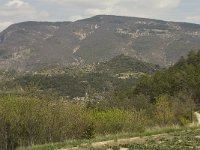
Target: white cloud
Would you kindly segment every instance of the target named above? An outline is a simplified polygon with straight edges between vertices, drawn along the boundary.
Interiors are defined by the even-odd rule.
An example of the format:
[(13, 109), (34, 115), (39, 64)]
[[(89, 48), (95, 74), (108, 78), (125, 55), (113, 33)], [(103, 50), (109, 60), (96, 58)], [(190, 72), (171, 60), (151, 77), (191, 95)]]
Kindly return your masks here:
[(174, 8), (178, 7), (181, 1), (182, 0), (154, 0), (155, 2), (155, 6), (158, 8), (162, 8), (160, 9), (167, 8)]
[(181, 0), (100, 0), (102, 1), (98, 0), (42, 0), (48, 2), (53, 2), (51, 3), (57, 4), (69, 6), (69, 5), (85, 7), (98, 7), (105, 6), (116, 5), (124, 3), (129, 3), (133, 5), (137, 4), (148, 5), (149, 7), (166, 8), (171, 8), (176, 7), (180, 4)]
[(10, 22), (16, 22), (32, 20), (38, 20), (47, 19), (49, 15), (48, 12), (38, 10), (33, 6), (31, 4), (24, 0), (8, 0), (8, 1), (0, 6), (0, 30), (1, 30), (6, 26), (10, 24)]
[(66, 9), (71, 8), (77, 9), (77, 10), (81, 11), (81, 17), (89, 17), (95, 15), (103, 14), (112, 15), (130, 16), (147, 17), (154, 18), (158, 17), (174, 8), (178, 7), (181, 2), (181, 0), (100, 0), (51, 0), (42, 0), (49, 3), (50, 2), (54, 4), (56, 4), (66, 8)]
[(119, 2), (121, 0), (44, 0), (42, 1), (49, 2), (56, 4), (68, 6), (85, 7), (83, 8), (94, 7), (99, 7), (112, 4)]
[(11, 1), (7, 2), (9, 3), (4, 4), (9, 7), (13, 7), (13, 6), (18, 8), (24, 5), (26, 3), (24, 1), (20, 0), (13, 0)]
[(25, 0), (9, 0), (7, 3), (1, 6), (0, 7), (0, 18), (10, 17), (12, 19), (18, 19), (22, 20), (29, 19), (27, 20), (34, 19), (40, 19), (48, 17), (48, 13), (44, 11), (40, 11), (35, 8), (30, 4), (29, 3), (24, 1)]

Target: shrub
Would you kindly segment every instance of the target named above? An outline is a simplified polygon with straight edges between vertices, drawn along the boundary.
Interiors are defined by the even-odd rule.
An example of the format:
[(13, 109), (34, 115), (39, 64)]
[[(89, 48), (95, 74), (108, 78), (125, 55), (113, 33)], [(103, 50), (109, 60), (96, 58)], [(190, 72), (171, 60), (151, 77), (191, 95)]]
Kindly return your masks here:
[(94, 123), (96, 130), (97, 133), (103, 134), (112, 133), (116, 133), (122, 131), (123, 127), (124, 120), (124, 116), (123, 111), (122, 111), (118, 109), (110, 109), (112, 110), (100, 111), (96, 111), (92, 112), (92, 120)]
[(93, 121), (96, 129), (96, 132), (100, 134), (114, 133), (123, 132), (123, 131), (128, 132), (132, 131), (134, 132), (138, 132), (143, 131), (148, 124), (148, 119), (144, 111), (138, 111), (134, 109), (132, 110), (128, 110), (110, 109), (111, 110), (101, 111), (96, 111), (92, 112)]
[(173, 124), (174, 118), (175, 117), (174, 114), (172, 106), (172, 102), (171, 104), (170, 99), (168, 95), (160, 95), (160, 96), (156, 98), (155, 111), (155, 116), (156, 120), (160, 125), (164, 125)]
[(122, 130), (129, 132), (143, 132), (148, 125), (149, 123), (149, 118), (147, 116), (145, 111), (141, 110), (138, 111), (133, 109), (132, 111), (126, 111), (125, 114), (124, 129)]
[(41, 144), (49, 142), (54, 142), (63, 141), (67, 139), (76, 138), (82, 138), (86, 130), (90, 127), (90, 123), (86, 112), (83, 106), (65, 101), (49, 101), (41, 100), (33, 98), (25, 97), (8, 96), (4, 96), (0, 98), (0, 149), (11, 150), (9, 149), (14, 149), (18, 146), (26, 146), (34, 144)]

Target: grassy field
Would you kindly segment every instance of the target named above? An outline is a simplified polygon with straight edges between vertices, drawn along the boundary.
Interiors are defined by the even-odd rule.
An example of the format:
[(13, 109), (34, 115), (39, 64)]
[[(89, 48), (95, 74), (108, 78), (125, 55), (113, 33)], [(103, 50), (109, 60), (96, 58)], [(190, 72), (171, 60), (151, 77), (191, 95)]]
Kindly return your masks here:
[(61, 143), (48, 144), (44, 145), (39, 145), (31, 147), (25, 148), (20, 148), (17, 150), (58, 150), (56, 149), (69, 150), (73, 147), (73, 149), (82, 150), (105, 150), (109, 149), (114, 150), (119, 150), (123, 148), (129, 150), (133, 150), (137, 149), (138, 150), (156, 150), (154, 149), (161, 150), (187, 150), (191, 149), (195, 150), (200, 149), (200, 128), (195, 127), (191, 128), (185, 128), (171, 127), (169, 128), (157, 128), (149, 130), (143, 133), (123, 133), (114, 135), (100, 136), (99, 136), (92, 140), (74, 140), (68, 141)]

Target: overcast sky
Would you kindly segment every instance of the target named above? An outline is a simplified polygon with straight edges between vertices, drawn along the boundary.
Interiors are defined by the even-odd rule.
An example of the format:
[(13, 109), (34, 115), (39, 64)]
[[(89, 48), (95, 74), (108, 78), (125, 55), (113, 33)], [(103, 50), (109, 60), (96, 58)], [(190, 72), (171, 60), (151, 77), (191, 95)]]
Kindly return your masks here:
[(141, 17), (174, 21), (189, 22), (196, 23), (200, 24), (200, 0), (0, 0), (0, 31), (4, 29), (11, 24), (18, 22), (27, 21), (72, 21), (89, 17), (100, 14), (107, 15), (113, 15), (128, 16)]

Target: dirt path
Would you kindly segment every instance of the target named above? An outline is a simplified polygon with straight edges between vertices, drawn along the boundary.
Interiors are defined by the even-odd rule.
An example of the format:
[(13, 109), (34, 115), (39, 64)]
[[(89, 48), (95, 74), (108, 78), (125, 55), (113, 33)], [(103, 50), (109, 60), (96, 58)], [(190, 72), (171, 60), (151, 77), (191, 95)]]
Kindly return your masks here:
[(166, 134), (158, 134), (156, 135), (140, 137), (137, 137), (121, 139), (115, 140), (111, 140), (100, 142), (96, 142), (89, 144), (83, 144), (77, 147), (70, 148), (66, 148), (60, 149), (58, 150), (87, 150), (93, 148), (106, 148), (118, 145), (129, 144), (134, 144), (132, 143), (139, 144), (144, 144), (149, 137), (153, 138), (151, 139), (156, 139), (160, 138), (159, 139), (164, 137), (168, 137), (170, 135)]
[[(87, 150), (93, 148), (106, 148), (119, 145), (128, 144), (134, 144), (132, 143), (139, 144), (144, 144), (150, 136), (153, 139), (159, 139), (164, 137), (166, 138), (170, 138), (170, 135), (166, 133), (164, 134), (160, 134), (149, 136), (139, 137), (127, 138), (115, 140), (111, 140), (99, 142), (90, 143), (86, 144), (82, 144), (79, 146), (71, 148), (67, 148), (59, 149), (60, 150)], [(196, 115), (197, 119), (197, 125), (200, 125), (200, 113), (196, 112), (194, 114)], [(126, 150), (122, 148), (121, 148), (121, 150)]]

